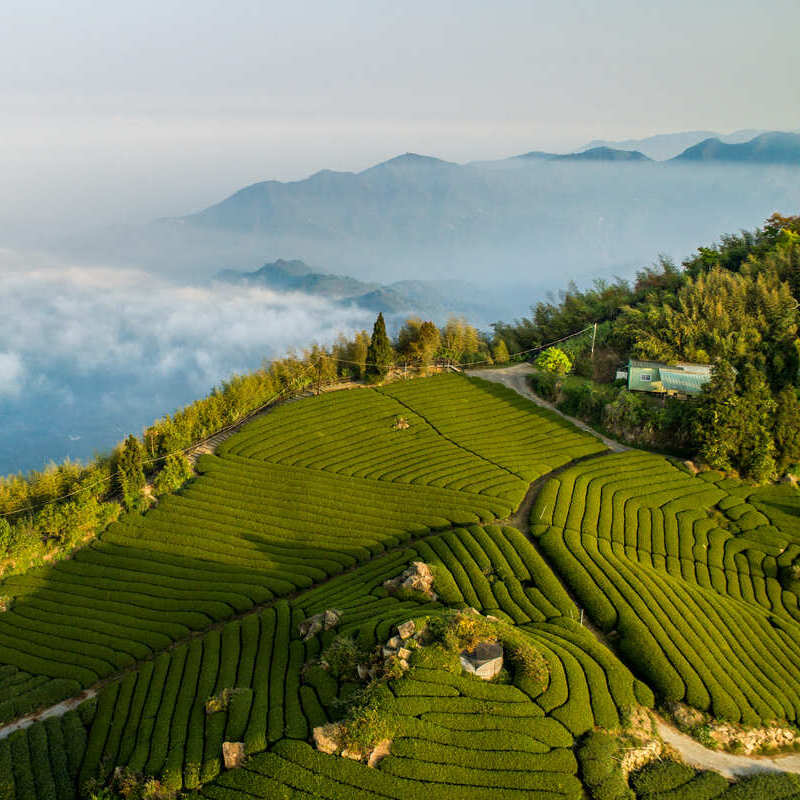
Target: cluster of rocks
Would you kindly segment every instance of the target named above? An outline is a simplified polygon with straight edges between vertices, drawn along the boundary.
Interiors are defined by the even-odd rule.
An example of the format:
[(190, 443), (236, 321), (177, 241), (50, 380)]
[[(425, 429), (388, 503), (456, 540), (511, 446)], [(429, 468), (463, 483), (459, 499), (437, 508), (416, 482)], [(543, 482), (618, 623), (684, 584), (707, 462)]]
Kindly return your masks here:
[(298, 627), (299, 633), (303, 641), (307, 641), (320, 632), (327, 631), (337, 626), (341, 620), (342, 612), (337, 609), (328, 609), (310, 617), (300, 623)]
[(412, 619), (397, 625), (397, 634), (388, 639), (381, 649), (381, 654), (385, 660), (397, 658), (401, 667), (405, 671), (409, 668), (408, 660), (411, 654), (411, 648), (415, 647), (421, 636), (421, 632), (417, 632), (415, 623)]
[(312, 734), (313, 742), (316, 749), (324, 753), (334, 755), (338, 754), (342, 757), (357, 761), (366, 762), (367, 766), (374, 767), (379, 763), (381, 759), (390, 753), (391, 745), (391, 740), (387, 739), (381, 740), (371, 749), (367, 751), (361, 751), (360, 749), (343, 747), (341, 743), (343, 738), (343, 725), (339, 723), (328, 723), (328, 724), (314, 728)]
[(390, 592), (403, 589), (421, 592), (432, 600), (436, 601), (437, 597), (433, 590), (434, 576), (432, 571), (426, 563), (419, 561), (415, 561), (399, 576), (385, 581), (383, 585)]
[(360, 680), (371, 680), (387, 673), (388, 669), (396, 662), (404, 673), (409, 667), (409, 658), (413, 649), (418, 646), (419, 641), (422, 636), (422, 632), (416, 630), (416, 626), (413, 620), (408, 620), (396, 626), (397, 633), (388, 639), (384, 645), (378, 647), (372, 661), (367, 664), (358, 664), (356, 669)]
[(709, 734), (722, 748), (728, 750), (735, 749), (745, 755), (749, 755), (781, 750), (792, 747), (797, 739), (797, 733), (788, 727), (774, 727), (751, 729), (745, 729), (729, 723), (711, 723)]

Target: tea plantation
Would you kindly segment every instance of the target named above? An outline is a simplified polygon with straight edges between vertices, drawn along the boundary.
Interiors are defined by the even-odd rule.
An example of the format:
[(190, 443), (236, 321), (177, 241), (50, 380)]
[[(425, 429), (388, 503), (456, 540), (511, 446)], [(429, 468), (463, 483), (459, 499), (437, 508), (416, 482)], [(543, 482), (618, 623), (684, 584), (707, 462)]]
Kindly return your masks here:
[[(800, 714), (800, 608), (786, 569), (800, 552), (800, 511), (792, 488), (755, 489), (707, 472), (695, 478), (658, 456), (635, 452), (610, 455), (599, 441), (505, 388), (481, 380), (449, 375), (334, 393), (285, 404), (251, 423), (197, 463), (198, 476), (145, 514), (126, 516), (70, 560), (6, 580), (0, 593), (13, 599), (10, 610), (0, 614), (0, 722), (93, 688), (97, 697), (0, 739), (0, 800), (72, 800), (97, 792), (121, 769), (160, 780), (162, 791), (188, 792), (213, 800), (257, 798), (422, 798), (426, 800), (556, 798), (800, 798), (800, 788), (789, 778), (734, 783), (677, 765), (635, 772), (629, 785), (616, 768), (616, 736), (641, 709), (676, 700), (752, 726), (779, 719), (794, 724)], [(487, 683), (420, 649), (410, 657), (411, 668), (379, 681), (380, 712), (392, 725), (390, 752), (374, 766), (314, 749), (312, 729), (344, 718), (364, 687), (355, 675), (320, 665), (321, 656), (344, 639), (365, 654), (384, 644), (406, 619), (432, 630), (466, 607), (481, 612), (545, 665), (536, 678), (510, 660), (498, 679)], [(415, 561), (433, 570), (435, 597), (383, 587)], [(338, 626), (302, 640), (298, 623), (331, 607), (341, 612)], [(248, 760), (236, 770), (223, 768), (222, 742), (243, 742)], [(532, 483), (535, 494), (528, 532), (514, 514)]]

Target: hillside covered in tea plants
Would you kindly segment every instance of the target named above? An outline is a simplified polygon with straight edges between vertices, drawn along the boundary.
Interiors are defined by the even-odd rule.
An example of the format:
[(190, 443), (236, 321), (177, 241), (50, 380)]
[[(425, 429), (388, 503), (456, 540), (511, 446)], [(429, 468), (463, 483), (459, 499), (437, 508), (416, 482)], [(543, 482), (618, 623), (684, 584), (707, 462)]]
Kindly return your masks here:
[[(736, 781), (676, 763), (656, 733), (654, 712), (698, 716), (697, 736), (724, 721), (742, 730), (796, 730), (800, 709), (800, 497), (793, 486), (754, 487), (710, 471), (694, 475), (678, 462), (637, 451), (610, 453), (600, 440), (503, 386), (478, 378), (447, 374), (338, 391), (281, 404), (246, 425), (196, 462), (196, 475), (144, 513), (129, 512), (68, 559), (5, 579), (0, 638), (0, 800), (69, 800), (84, 797), (158, 800), (184, 791), (213, 800), (257, 798), (498, 798), (787, 798), (800, 796), (800, 778), (776, 772)], [(489, 682), (464, 672), (458, 656), (483, 640), (503, 645), (503, 669)], [(417, 564), (431, 572), (429, 589), (392, 587)], [(226, 770), (223, 743), (239, 743), (244, 762)], [(308, 635), (308, 619), (333, 619)], [(44, 707), (47, 717), (33, 722), (24, 715)], [(326, 749), (320, 730), (340, 738)]]

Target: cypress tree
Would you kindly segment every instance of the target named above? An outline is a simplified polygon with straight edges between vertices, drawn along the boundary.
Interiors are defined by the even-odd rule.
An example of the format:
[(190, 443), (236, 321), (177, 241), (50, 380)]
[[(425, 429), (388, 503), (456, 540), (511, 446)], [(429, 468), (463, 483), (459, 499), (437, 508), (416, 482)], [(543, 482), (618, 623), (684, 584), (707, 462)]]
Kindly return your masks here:
[(131, 434), (125, 441), (118, 462), (119, 482), (125, 508), (130, 511), (140, 508), (143, 500), (142, 491), (145, 485), (145, 477), (142, 464), (143, 458), (142, 446), (138, 439)]
[(375, 322), (367, 354), (367, 363), (366, 368), (367, 376), (384, 377), (394, 362), (394, 354), (391, 343), (387, 335), (385, 323), (382, 313), (379, 314)]

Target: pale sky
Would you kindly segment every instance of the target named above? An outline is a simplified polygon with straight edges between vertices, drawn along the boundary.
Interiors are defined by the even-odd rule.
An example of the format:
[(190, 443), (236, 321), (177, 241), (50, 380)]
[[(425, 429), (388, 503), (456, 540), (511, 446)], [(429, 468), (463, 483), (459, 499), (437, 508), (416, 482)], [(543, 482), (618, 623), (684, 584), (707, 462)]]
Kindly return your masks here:
[(800, 129), (800, 49), (797, 45), (800, 11), (799, 0), (774, 0), (765, 7), (740, 0), (587, 0), (580, 2), (476, 2), (472, 0), (279, 2), (139, 0), (135, 2), (3, 0), (0, 19), (0, 241), (17, 235), (178, 215), (204, 207), (257, 179), (299, 179), (321, 168), (358, 170), (404, 151), (416, 151), (458, 161), (501, 157), (533, 149), (570, 150), (593, 138), (626, 138), (683, 130)]

